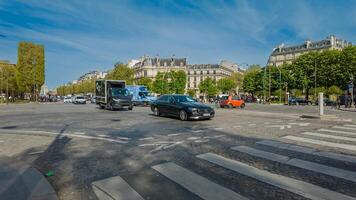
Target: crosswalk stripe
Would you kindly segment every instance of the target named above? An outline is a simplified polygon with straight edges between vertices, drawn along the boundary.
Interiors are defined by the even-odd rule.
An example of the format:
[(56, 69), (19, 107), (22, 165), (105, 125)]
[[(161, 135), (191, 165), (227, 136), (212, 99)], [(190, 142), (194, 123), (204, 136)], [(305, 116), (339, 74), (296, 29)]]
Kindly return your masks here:
[(240, 195), (236, 193), (231, 190), (221, 186), (213, 182), (182, 167), (171, 162), (162, 164), (151, 167), (171, 180), (175, 182), (188, 190), (193, 193), (206, 200), (217, 200), (215, 199), (224, 200), (247, 200), (247, 198)]
[(335, 148), (339, 148), (349, 150), (356, 151), (356, 146), (354, 145), (345, 144), (329, 142), (326, 141), (313, 139), (300, 137), (292, 136), (288, 135), (288, 136), (281, 137), (281, 138), (295, 141), (307, 143), (314, 144), (322, 146), (332, 147)]
[(266, 140), (262, 140), (255, 143), (258, 144), (273, 147), (302, 153), (307, 154), (328, 158), (341, 161), (355, 163), (356, 165), (356, 157), (347, 155), (330, 152), (320, 152), (314, 149), (306, 147), (278, 142), (279, 141)]
[(356, 127), (352, 128), (354, 127), (339, 126), (334, 126), (331, 128), (341, 129), (352, 130), (356, 131)]
[(356, 124), (346, 124), (343, 126), (351, 127), (355, 127), (356, 129)]
[(338, 136), (326, 134), (317, 133), (309, 132), (304, 132), (300, 134), (306, 135), (320, 137), (324, 138), (328, 138), (340, 140), (351, 141), (355, 141), (356, 143), (356, 138), (346, 137), (342, 136)]
[(92, 185), (97, 196), (100, 200), (109, 199), (109, 198), (117, 200), (144, 200), (126, 181), (119, 176), (115, 176), (115, 177), (108, 178), (106, 179), (93, 182)]
[(350, 132), (338, 130), (324, 129), (319, 129), (317, 130), (323, 132), (338, 133), (348, 135), (356, 136), (356, 133), (354, 132)]
[(271, 173), (267, 171), (256, 168), (238, 161), (229, 159), (216, 154), (211, 153), (207, 153), (196, 156), (199, 158), (205, 160), (236, 172), (253, 178), (258, 180), (291, 192), (302, 196), (306, 198), (318, 200), (352, 200), (356, 200), (355, 198), (323, 188), (312, 184), (287, 177), (276, 174)]
[(282, 155), (267, 152), (244, 146), (237, 146), (239, 147), (234, 147), (232, 148), (233, 150), (241, 152), (246, 153), (253, 156), (270, 160), (297, 167), (324, 174), (329, 175), (351, 181), (356, 182), (356, 172), (349, 171), (345, 170), (316, 163), (302, 160), (294, 158), (292, 159), (286, 156), (279, 157)]
[(262, 151), (252, 148), (245, 146), (238, 146), (230, 148), (232, 149), (232, 150), (241, 152), (245, 153), (259, 157), (274, 161), (282, 163), (284, 163), (291, 159), (290, 158), (286, 156), (276, 154), (264, 151)]

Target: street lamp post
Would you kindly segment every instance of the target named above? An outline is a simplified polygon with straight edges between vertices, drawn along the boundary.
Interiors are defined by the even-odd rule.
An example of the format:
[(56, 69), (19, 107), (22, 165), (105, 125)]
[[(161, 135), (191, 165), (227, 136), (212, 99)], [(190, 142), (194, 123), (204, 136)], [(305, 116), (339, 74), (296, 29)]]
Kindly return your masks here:
[(350, 90), (351, 96), (351, 108), (354, 108), (355, 107), (354, 102), (355, 104), (354, 99), (354, 93), (352, 92), (354, 92), (353, 77), (352, 75), (350, 78), (351, 81), (350, 84), (351, 87), (350, 88), (351, 92)]
[(280, 92), (279, 90), (280, 96), (280, 105), (282, 101), (281, 97), (282, 99), (282, 86), (281, 79), (282, 81), (281, 76), (282, 76), (280, 68), (277, 66), (276, 66), (279, 72), (279, 76), (280, 74), (279, 78), (279, 82), (280, 90), (279, 88)]
[(314, 57), (314, 98), (316, 98), (316, 88), (317, 78), (316, 69), (317, 71), (316, 66), (316, 60)]
[(0, 91), (1, 103), (2, 101), (3, 87), (3, 70), (1, 67), (0, 71), (1, 69), (1, 84)]

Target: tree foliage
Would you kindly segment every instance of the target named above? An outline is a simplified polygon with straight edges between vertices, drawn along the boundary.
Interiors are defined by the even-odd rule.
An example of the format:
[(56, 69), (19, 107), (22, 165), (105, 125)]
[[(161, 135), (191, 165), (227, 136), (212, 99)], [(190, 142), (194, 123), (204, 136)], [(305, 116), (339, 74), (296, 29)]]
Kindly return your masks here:
[(18, 48), (18, 61), (16, 67), (16, 78), (19, 92), (24, 93), (29, 93), (33, 92), (35, 85), (38, 89), (44, 84), (45, 78), (45, 61), (44, 48), (42, 45), (38, 45), (30, 42), (20, 42)]
[(217, 94), (218, 90), (216, 85), (216, 81), (213, 79), (209, 77), (200, 82), (199, 87), (200, 92), (204, 94), (204, 96), (213, 96)]
[(58, 87), (57, 88), (57, 94), (61, 96), (72, 95), (77, 94), (81, 94), (94, 93), (95, 91), (95, 79), (91, 79), (87, 80), (79, 81), (78, 83), (74, 84), (63, 85)]
[(143, 85), (147, 87), (149, 91), (150, 89), (151, 91), (153, 84), (153, 83), (152, 79), (147, 77), (144, 77), (140, 79), (136, 82), (138, 86), (139, 85)]
[(107, 74), (106, 79), (113, 80), (122, 80), (126, 81), (127, 86), (128, 85), (132, 85), (134, 82), (134, 73), (133, 69), (129, 68), (126, 64), (118, 63), (116, 65), (115, 63), (114, 69)]
[(153, 92), (160, 94), (173, 94), (171, 93), (178, 94), (184, 94), (187, 80), (187, 76), (185, 72), (181, 70), (177, 71), (159, 72), (158, 73), (154, 82), (153, 83), (152, 88)]
[(228, 78), (223, 78), (218, 80), (217, 83), (217, 89), (221, 91), (221, 92), (225, 94), (235, 89), (236, 88), (236, 84), (230, 77)]

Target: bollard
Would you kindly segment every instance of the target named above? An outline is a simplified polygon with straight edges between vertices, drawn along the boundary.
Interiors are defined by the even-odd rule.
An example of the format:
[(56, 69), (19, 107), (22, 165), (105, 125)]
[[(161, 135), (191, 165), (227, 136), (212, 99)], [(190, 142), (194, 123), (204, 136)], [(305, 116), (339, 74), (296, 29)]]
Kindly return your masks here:
[(323, 93), (321, 92), (319, 93), (318, 94), (318, 99), (319, 103), (318, 101), (319, 107), (319, 115), (322, 116), (324, 115), (324, 106)]

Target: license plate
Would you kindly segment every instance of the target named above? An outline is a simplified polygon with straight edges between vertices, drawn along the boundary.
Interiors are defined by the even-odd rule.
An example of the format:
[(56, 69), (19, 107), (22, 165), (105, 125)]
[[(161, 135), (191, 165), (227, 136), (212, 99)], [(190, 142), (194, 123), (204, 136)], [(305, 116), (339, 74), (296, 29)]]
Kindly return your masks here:
[(202, 115), (204, 116), (210, 116), (210, 114), (209, 113), (205, 113), (205, 114)]

